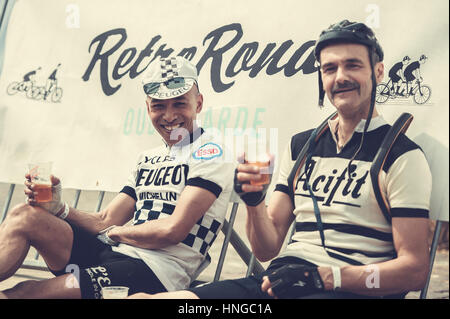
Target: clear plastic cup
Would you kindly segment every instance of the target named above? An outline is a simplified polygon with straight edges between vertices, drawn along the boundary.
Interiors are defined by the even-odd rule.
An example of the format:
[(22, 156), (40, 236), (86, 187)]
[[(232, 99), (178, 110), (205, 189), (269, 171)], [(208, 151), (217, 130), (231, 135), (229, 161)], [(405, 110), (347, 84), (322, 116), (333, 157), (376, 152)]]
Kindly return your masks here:
[(269, 183), (270, 179), (270, 174), (268, 173), (269, 169), (269, 162), (260, 162), (256, 161), (258, 162), (247, 162), (250, 164), (256, 166), (260, 168), (260, 172), (261, 178), (257, 180), (251, 180), (250, 183), (252, 185), (264, 185)]
[(261, 178), (257, 180), (251, 180), (250, 183), (252, 185), (264, 185), (269, 183), (270, 179), (270, 174), (269, 170), (270, 160), (258, 160), (254, 161), (247, 161), (247, 163), (255, 166), (259, 167)]
[(271, 172), (270, 161), (270, 157), (267, 150), (269, 149), (266, 141), (264, 137), (258, 138), (253, 138), (249, 137), (244, 146), (244, 163), (259, 167), (259, 174), (262, 176), (257, 180), (251, 180), (250, 183), (252, 185), (265, 185), (270, 183), (270, 176)]
[(106, 287), (102, 287), (102, 298), (105, 299), (123, 299), (127, 297), (128, 295), (129, 288), (124, 286), (110, 286)]
[(28, 171), (31, 177), (31, 181), (34, 185), (33, 192), (35, 192), (35, 197), (36, 202), (40, 203), (45, 202), (50, 202), (52, 199), (52, 186), (50, 177), (52, 168), (52, 162), (33, 162), (28, 164)]

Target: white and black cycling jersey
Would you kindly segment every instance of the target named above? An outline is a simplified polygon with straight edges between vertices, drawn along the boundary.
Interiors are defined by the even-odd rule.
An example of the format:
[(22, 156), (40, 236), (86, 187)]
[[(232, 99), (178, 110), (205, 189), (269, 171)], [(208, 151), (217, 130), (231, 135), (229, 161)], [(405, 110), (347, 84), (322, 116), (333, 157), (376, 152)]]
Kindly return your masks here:
[(213, 193), (217, 198), (200, 220), (193, 227), (187, 237), (178, 244), (159, 249), (152, 250), (139, 248), (125, 244), (121, 244), (113, 249), (118, 252), (143, 260), (152, 270), (163, 284), (168, 291), (183, 289), (189, 285), (193, 275), (206, 256), (207, 252), (220, 231), (227, 209), (232, 187), (232, 180), (234, 165), (232, 161), (225, 159), (226, 149), (214, 139), (212, 135), (202, 129), (198, 129), (194, 134), (171, 147), (166, 145), (144, 152), (140, 154), (135, 168), (130, 175), (127, 183), (121, 191), (136, 199), (136, 209), (132, 223), (137, 225), (154, 220), (169, 217), (174, 211), (181, 194), (185, 187), (189, 185), (203, 188)]
[[(378, 116), (372, 119), (361, 149), (348, 170), (349, 161), (359, 147), (364, 126), (365, 119), (359, 123), (350, 139), (339, 152), (334, 134), (337, 120), (329, 121), (329, 129), (318, 139), (310, 164), (302, 169), (295, 183), (294, 199), (295, 232), (290, 243), (279, 257), (295, 256), (306, 260), (319, 266), (341, 266), (351, 264), (356, 265), (376, 263), (394, 258), (396, 254), (394, 248), (391, 224), (385, 218), (377, 202), (373, 189), (369, 170), (379, 147), (390, 127), (382, 117)], [(379, 179), (382, 191), (389, 202), (392, 218), (411, 217), (428, 217), (431, 189), (431, 174), (425, 157), (421, 149), (402, 133), (389, 152)], [(289, 194), (288, 177), (299, 153), (311, 134), (312, 129), (293, 136), (287, 147), (281, 163), (279, 176), (275, 190)], [(319, 233), (311, 195), (307, 188), (307, 180), (317, 201), (323, 226), (324, 240), (324, 248)]]

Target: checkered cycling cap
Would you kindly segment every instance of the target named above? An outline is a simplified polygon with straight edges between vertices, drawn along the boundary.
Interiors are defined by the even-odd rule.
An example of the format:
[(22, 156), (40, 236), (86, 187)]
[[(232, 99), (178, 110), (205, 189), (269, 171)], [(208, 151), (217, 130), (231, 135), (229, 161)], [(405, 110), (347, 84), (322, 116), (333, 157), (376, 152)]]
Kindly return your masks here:
[(180, 56), (164, 58), (153, 61), (148, 67), (142, 79), (142, 86), (151, 83), (161, 83), (157, 91), (147, 95), (152, 98), (161, 99), (168, 99), (177, 97), (187, 93), (198, 80), (197, 68), (189, 61), (185, 58)]

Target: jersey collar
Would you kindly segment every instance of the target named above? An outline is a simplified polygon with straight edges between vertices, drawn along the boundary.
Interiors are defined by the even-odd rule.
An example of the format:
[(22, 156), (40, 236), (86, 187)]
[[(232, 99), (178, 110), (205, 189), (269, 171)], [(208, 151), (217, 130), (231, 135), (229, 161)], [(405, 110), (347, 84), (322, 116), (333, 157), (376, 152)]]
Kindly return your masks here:
[[(388, 124), (384, 118), (383, 119), (382, 115), (378, 115), (378, 116), (372, 118), (369, 125), (368, 131), (371, 131), (376, 129), (384, 125)], [(331, 118), (328, 122), (329, 127), (332, 132), (336, 132), (336, 126), (339, 120), (339, 117), (337, 117), (331, 121)], [(362, 119), (355, 128), (354, 132), (362, 133), (363, 132), (366, 121), (366, 119)]]
[[(195, 141), (204, 133), (204, 129), (200, 127), (199, 127), (193, 131), (193, 132), (188, 135), (190, 136), (186, 136), (181, 140), (172, 146), (177, 147), (182, 147), (191, 144)], [(167, 147), (165, 148), (170, 148), (169, 144), (163, 139), (164, 145)]]

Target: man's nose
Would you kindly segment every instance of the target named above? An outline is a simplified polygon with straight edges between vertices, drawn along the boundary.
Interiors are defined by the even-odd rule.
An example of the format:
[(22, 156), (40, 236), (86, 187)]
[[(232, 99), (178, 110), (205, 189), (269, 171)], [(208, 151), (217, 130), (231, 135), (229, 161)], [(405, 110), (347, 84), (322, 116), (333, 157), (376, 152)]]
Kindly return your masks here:
[(348, 74), (347, 73), (343, 67), (338, 67), (336, 72), (336, 76), (335, 81), (339, 83), (343, 83), (349, 80)]
[(165, 113), (164, 112), (163, 118), (166, 122), (170, 123), (176, 120), (177, 118), (177, 114), (173, 108), (171, 107), (167, 107)]

